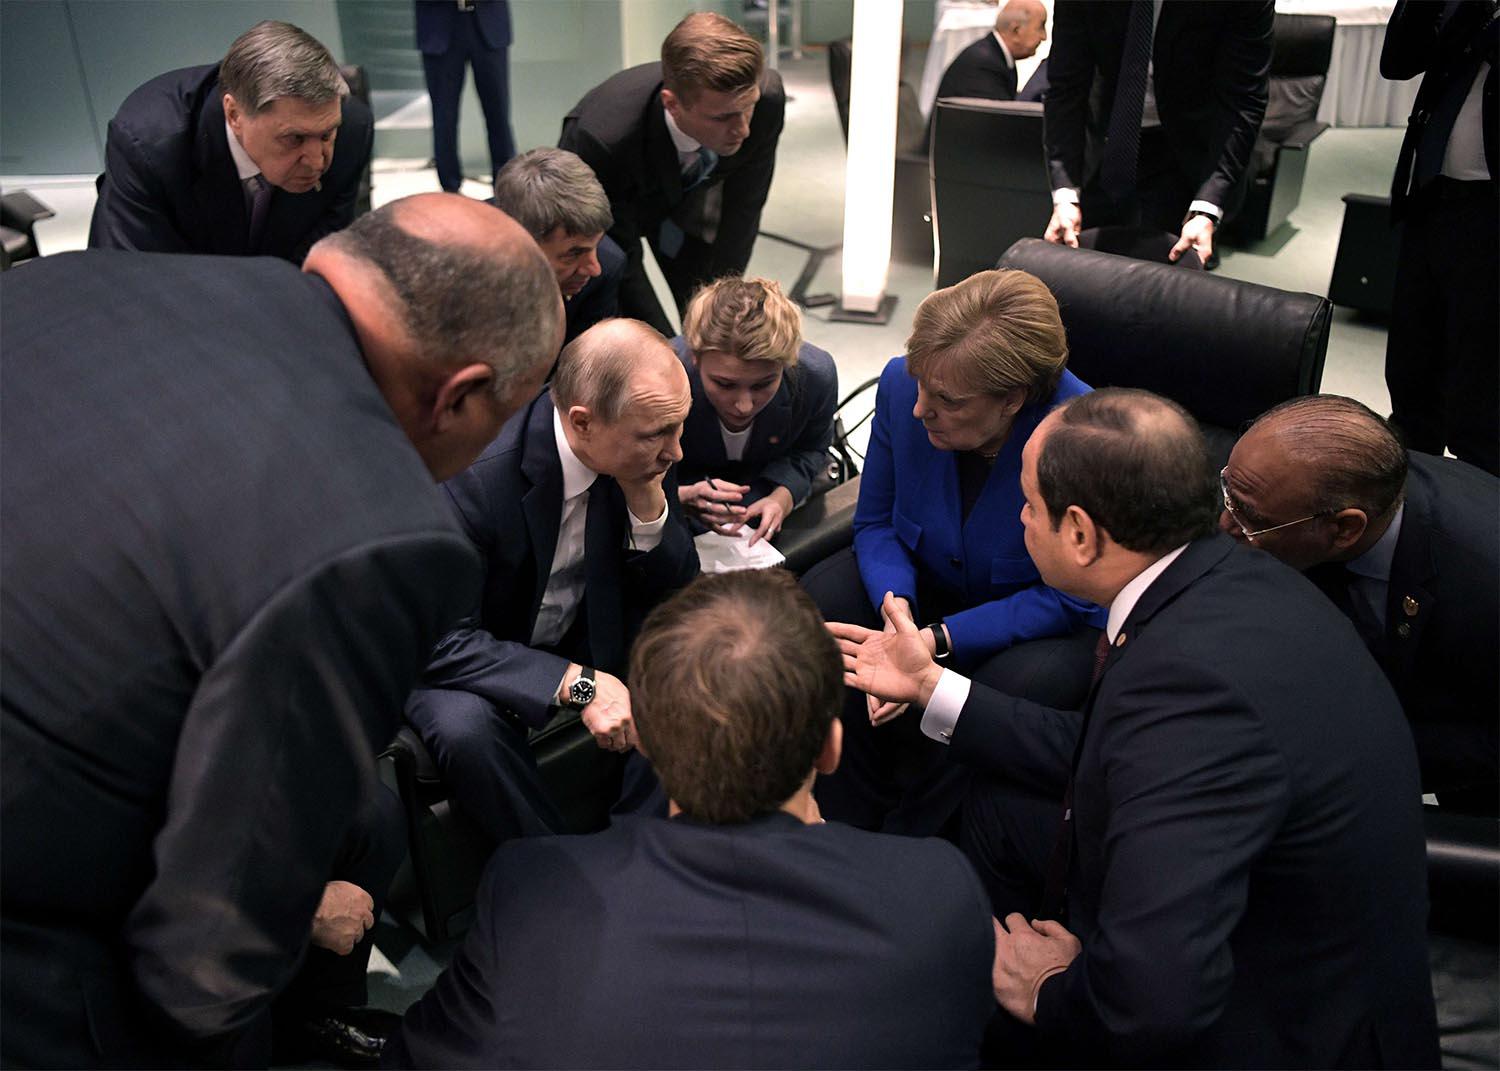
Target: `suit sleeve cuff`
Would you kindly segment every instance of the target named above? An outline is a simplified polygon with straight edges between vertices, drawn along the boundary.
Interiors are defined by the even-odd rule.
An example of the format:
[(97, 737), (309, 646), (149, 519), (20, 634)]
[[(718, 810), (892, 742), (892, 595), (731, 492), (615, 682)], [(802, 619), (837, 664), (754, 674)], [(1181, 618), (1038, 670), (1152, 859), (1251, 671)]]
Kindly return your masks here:
[(1060, 187), (1052, 191), (1052, 200), (1054, 204), (1072, 204), (1076, 205), (1080, 203), (1079, 191), (1074, 188)]
[(1203, 200), (1193, 200), (1188, 207), (1187, 214), (1190, 215), (1195, 212), (1205, 213), (1213, 217), (1216, 225), (1222, 221), (1222, 210), (1217, 204)]
[(944, 669), (923, 714), (920, 727), (925, 735), (946, 745), (950, 743), (953, 730), (969, 695), (971, 684), (969, 679), (951, 670)]
[(668, 509), (665, 501), (660, 515), (653, 521), (641, 521), (627, 509), (630, 523), (630, 544), (632, 549), (641, 552), (648, 552), (660, 544), (668, 517)]

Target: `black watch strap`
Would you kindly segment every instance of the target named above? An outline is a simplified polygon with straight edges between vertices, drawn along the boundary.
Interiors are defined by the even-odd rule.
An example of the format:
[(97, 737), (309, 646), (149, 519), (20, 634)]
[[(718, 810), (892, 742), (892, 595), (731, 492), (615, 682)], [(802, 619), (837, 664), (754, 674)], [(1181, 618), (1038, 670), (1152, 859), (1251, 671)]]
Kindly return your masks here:
[(926, 626), (932, 634), (934, 639), (934, 659), (938, 661), (945, 660), (953, 653), (941, 622)]
[(593, 700), (596, 694), (595, 675), (595, 669), (590, 666), (584, 666), (575, 680), (569, 687), (567, 701), (565, 705), (575, 710), (581, 710)]

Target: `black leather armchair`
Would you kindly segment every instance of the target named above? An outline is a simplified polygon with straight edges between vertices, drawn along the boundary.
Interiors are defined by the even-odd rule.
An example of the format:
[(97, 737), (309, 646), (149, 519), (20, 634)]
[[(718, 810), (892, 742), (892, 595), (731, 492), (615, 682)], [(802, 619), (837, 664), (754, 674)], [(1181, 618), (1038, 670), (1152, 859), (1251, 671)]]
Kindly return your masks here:
[(7, 270), (14, 264), (40, 255), (35, 235), (35, 223), (53, 217), (56, 213), (25, 190), (19, 190), (0, 195), (0, 270)]
[(1460, 815), (1431, 807), (1425, 808), (1430, 902), (1429, 948), (1444, 1067), (1500, 1067), (1500, 944), (1496, 939), (1500, 921), (1500, 823), (1494, 818)]
[(1057, 298), (1070, 346), (1069, 368), (1092, 387), (1127, 386), (1148, 389), (1181, 403), (1202, 425), (1212, 455), (1223, 465), (1242, 426), (1284, 399), (1318, 392), (1327, 348), (1332, 304), (1325, 298), (1085, 249), (1073, 249), (1028, 237), (1010, 247), (998, 266), (1027, 270), (1047, 284)]
[(945, 288), (989, 267), (1017, 240), (1043, 234), (1053, 207), (1042, 145), (1042, 104), (944, 97), (934, 105), (931, 169), (937, 256), (936, 286)]
[(1293, 15), (1277, 13), (1274, 25), (1274, 46), (1268, 90), (1268, 106), (1242, 185), (1244, 199), (1238, 211), (1226, 221), (1220, 237), (1230, 244), (1245, 244), (1262, 240), (1283, 224), (1299, 202), (1311, 143), (1329, 126), (1316, 120), (1331, 62), (1336, 19), (1325, 15)]

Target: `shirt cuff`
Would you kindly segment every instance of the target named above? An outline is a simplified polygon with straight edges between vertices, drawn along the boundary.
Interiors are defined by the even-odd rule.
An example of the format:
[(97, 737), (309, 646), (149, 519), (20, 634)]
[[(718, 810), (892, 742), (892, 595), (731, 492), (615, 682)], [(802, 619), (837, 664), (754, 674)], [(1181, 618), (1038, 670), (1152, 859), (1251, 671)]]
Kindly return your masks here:
[(941, 674), (923, 714), (920, 725), (921, 730), (925, 735), (946, 745), (951, 742), (952, 732), (968, 698), (971, 686), (969, 679), (951, 670), (944, 669)]
[(1064, 187), (1052, 190), (1052, 200), (1054, 204), (1059, 204), (1064, 203), (1076, 205), (1080, 203), (1079, 191), (1077, 189)]
[(1187, 214), (1190, 215), (1195, 212), (1202, 212), (1212, 216), (1216, 224), (1222, 221), (1222, 211), (1220, 207), (1210, 202), (1202, 200), (1194, 200), (1189, 204)]
[(653, 521), (640, 521), (627, 507), (627, 513), (630, 523), (630, 547), (636, 551), (647, 552), (659, 545), (668, 517), (668, 505), (664, 502), (661, 514)]

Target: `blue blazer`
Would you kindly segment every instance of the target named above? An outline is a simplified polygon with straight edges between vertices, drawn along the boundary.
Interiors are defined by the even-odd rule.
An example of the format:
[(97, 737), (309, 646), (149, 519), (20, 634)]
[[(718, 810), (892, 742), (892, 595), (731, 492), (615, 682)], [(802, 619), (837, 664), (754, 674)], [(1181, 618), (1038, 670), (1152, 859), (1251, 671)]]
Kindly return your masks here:
[(1064, 634), (1084, 624), (1104, 627), (1105, 610), (1046, 587), (1025, 548), (1019, 515), (1024, 501), (1019, 486), (1021, 451), (1033, 430), (1053, 406), (1091, 389), (1066, 370), (1048, 403), (1023, 406), (968, 521), (962, 522), (955, 454), (933, 448), (920, 421), (911, 415), (916, 399), (916, 380), (907, 372), (905, 357), (895, 357), (882, 372), (854, 522), (854, 545), (861, 574), (873, 605), (879, 606), (887, 590), (909, 599), (916, 613), (918, 580), (960, 598), (970, 609), (945, 617), (958, 663), (968, 665), (1021, 641)]
[[(556, 445), (550, 389), (545, 389), (529, 406), (515, 414), (472, 467), (442, 485), (463, 528), (484, 562), (484, 581), (474, 590), (472, 611), (434, 649), (422, 685), (468, 691), (538, 728), (548, 720), (550, 702), (569, 660), (529, 644), (556, 548), (562, 508), (562, 472)], [(647, 553), (627, 550), (628, 520), (623, 492), (612, 478), (600, 475), (591, 490), (585, 537), (587, 641), (592, 666), (623, 677), (630, 639), (654, 603), (695, 578), (700, 567), (696, 549), (678, 511), (676, 486), (669, 472), (664, 485), (670, 516), (658, 545)]]
[(784, 374), (778, 391), (756, 419), (741, 462), (731, 462), (727, 459), (717, 414), (707, 396), (685, 340), (679, 336), (670, 341), (688, 374), (692, 391), (692, 407), (682, 435), (683, 460), (677, 466), (678, 484), (690, 484), (712, 475), (751, 486), (745, 502), (752, 502), (772, 492), (777, 485), (786, 487), (798, 506), (807, 499), (814, 479), (828, 466), (837, 388), (837, 373), (831, 354), (804, 341), (799, 351), (798, 363)]

